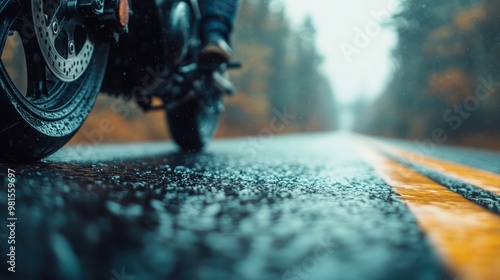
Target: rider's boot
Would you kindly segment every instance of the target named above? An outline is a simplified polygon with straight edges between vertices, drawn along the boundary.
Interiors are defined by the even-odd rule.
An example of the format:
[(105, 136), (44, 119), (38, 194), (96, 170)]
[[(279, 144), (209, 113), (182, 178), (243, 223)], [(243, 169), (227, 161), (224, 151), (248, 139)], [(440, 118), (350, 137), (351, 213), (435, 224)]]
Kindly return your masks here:
[(204, 47), (203, 47), (198, 61), (202, 64), (217, 64), (226, 63), (230, 61), (232, 54), (232, 49), (227, 41), (224, 36), (217, 32), (211, 32), (206, 35), (204, 42)]

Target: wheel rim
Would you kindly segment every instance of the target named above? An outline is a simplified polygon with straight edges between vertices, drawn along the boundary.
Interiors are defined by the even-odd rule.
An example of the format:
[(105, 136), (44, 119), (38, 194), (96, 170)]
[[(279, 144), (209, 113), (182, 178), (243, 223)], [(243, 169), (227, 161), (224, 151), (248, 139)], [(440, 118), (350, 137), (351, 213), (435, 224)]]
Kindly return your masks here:
[[(78, 27), (82, 23), (80, 19), (67, 17), (62, 7), (66, 5), (66, 1), (45, 1), (37, 0), (16, 2), (15, 1), (0, 1), (0, 16), (2, 20), (2, 29), (0, 30), (2, 62), (0, 66), (1, 77), (9, 88), (14, 98), (34, 115), (43, 119), (59, 119), (71, 112), (79, 102), (77, 92), (82, 83), (82, 77), (90, 62), (94, 47), (92, 38), (86, 30)], [(10, 51), (4, 47), (13, 36), (18, 36), (20, 43), (10, 44), (10, 48), (21, 48), (25, 59), (26, 83), (25, 91), (21, 90), (12, 80), (12, 71), (23, 71), (20, 69), (8, 70), (9, 65), (4, 60), (5, 52)], [(57, 32), (49, 36), (45, 35), (49, 30), (47, 26), (56, 21), (60, 22)], [(70, 54), (69, 47), (71, 41), (74, 47)], [(69, 65), (77, 65), (70, 69)], [(66, 43), (66, 48), (60, 47)], [(65, 73), (63, 68), (67, 68)]]

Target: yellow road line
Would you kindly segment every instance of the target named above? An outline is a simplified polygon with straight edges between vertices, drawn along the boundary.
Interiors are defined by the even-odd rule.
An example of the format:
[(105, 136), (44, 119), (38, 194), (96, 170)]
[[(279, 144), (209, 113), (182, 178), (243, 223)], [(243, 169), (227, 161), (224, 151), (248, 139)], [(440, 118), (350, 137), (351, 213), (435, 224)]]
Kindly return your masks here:
[(384, 151), (408, 161), (421, 165), (446, 174), (448, 176), (453, 177), (462, 181), (492, 192), (500, 195), (500, 175), (490, 172), (477, 169), (471, 167), (433, 158), (428, 156), (408, 151), (376, 141), (377, 145), (381, 147)]
[(403, 200), (407, 205), (414, 215), (418, 223), (445, 263), (460, 280), (485, 280), (500, 279), (500, 216), (494, 214), (467, 200), (461, 196), (438, 184), (424, 176), (392, 160), (365, 146), (362, 150), (366, 159)]

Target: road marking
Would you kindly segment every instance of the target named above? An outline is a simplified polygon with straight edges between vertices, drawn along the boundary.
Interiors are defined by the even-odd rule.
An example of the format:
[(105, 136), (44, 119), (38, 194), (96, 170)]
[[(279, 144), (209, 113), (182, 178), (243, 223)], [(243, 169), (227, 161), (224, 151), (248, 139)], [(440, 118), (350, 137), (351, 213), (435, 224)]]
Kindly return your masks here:
[(500, 216), (494, 214), (469, 201), (456, 193), (405, 166), (394, 161), (367, 147), (363, 147), (362, 151), (365, 158), (404, 201), (412, 212), (421, 228), (426, 234), (436, 250), (450, 270), (461, 280), (479, 280), (500, 279)]
[(500, 195), (500, 175), (490, 172), (446, 161), (433, 158), (428, 156), (408, 151), (376, 141), (377, 146), (381, 147), (384, 151), (408, 161), (424, 166), (443, 173), (448, 176), (462, 181), (491, 192)]

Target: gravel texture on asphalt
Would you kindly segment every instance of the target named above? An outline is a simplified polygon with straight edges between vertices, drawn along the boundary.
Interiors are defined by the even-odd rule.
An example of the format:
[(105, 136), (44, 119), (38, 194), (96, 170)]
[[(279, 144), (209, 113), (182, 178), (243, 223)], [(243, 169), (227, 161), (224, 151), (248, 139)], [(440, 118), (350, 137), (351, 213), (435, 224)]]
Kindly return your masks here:
[(16, 170), (16, 274), (7, 271), (7, 231), (5, 225), (1, 229), (0, 279), (114, 279), (118, 280), (169, 279), (381, 279), (451, 279), (407, 208), (400, 198), (357, 153), (351, 136), (340, 134), (318, 134), (303, 136), (292, 136), (214, 141), (205, 153), (199, 155), (178, 153), (171, 143), (161, 143), (65, 148), (44, 162), (27, 165), (1, 164), (0, 217), (5, 223), (7, 212), (7, 167)]

